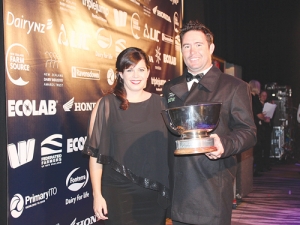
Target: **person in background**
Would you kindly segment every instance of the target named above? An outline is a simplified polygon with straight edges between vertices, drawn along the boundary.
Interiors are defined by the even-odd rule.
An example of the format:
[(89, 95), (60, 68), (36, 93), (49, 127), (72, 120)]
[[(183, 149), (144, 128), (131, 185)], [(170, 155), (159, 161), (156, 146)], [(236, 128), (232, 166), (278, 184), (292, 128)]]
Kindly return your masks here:
[(162, 96), (144, 91), (150, 71), (150, 64), (146, 53), (139, 48), (131, 47), (121, 52), (118, 56), (116, 61), (117, 79), (113, 92), (99, 99), (91, 114), (87, 139), (83, 153), (90, 155), (89, 166), (94, 199), (93, 204), (94, 213), (99, 220), (104, 220), (106, 225), (164, 225), (166, 221), (166, 210), (169, 204), (169, 190), (167, 154), (167, 130), (160, 111), (166, 108)]
[[(197, 21), (190, 21), (182, 27), (180, 34), (181, 44), (181, 49), (186, 68), (182, 75), (175, 78), (165, 83), (163, 90), (163, 95), (168, 103), (168, 108), (192, 105), (196, 105), (202, 102), (221, 102), (222, 104), (218, 127), (212, 132), (211, 137), (214, 137), (214, 144), (217, 150), (213, 152), (203, 154), (176, 156), (170, 154), (170, 160), (171, 180), (173, 189), (172, 194), (172, 200), (171, 217), (173, 225), (191, 224), (200, 225), (231, 225), (232, 206), (234, 198), (234, 179), (236, 174), (237, 164), (235, 155), (251, 148), (256, 143), (256, 128), (253, 119), (251, 107), (251, 96), (248, 84), (240, 79), (222, 72), (217, 67), (212, 65), (212, 56), (215, 46), (213, 42), (213, 35), (211, 31), (201, 23)], [(179, 137), (169, 132), (169, 152), (176, 150), (175, 142)]]
[(253, 115), (256, 127), (257, 127), (257, 142), (253, 149), (254, 161), (254, 170), (253, 174), (256, 178), (256, 176), (260, 176), (262, 175), (258, 172), (263, 170), (263, 163), (262, 158), (263, 160), (262, 154), (263, 156), (262, 147), (262, 140), (264, 135), (263, 132), (263, 127), (262, 127), (264, 119), (263, 108), (263, 106), (259, 99), (259, 95), (261, 90), (261, 85), (259, 81), (255, 80), (250, 80), (249, 83), (252, 96), (252, 107)]
[[(264, 116), (264, 120), (262, 122), (262, 136), (263, 134), (262, 140), (262, 144), (263, 158), (262, 163), (263, 167), (262, 168), (262, 172), (268, 171), (271, 170), (270, 161), (271, 142), (272, 136), (273, 125), (272, 120), (268, 117)], [(267, 91), (263, 90), (260, 92), (259, 99), (262, 105), (263, 108), (265, 106), (263, 105), (267, 102), (268, 96)]]

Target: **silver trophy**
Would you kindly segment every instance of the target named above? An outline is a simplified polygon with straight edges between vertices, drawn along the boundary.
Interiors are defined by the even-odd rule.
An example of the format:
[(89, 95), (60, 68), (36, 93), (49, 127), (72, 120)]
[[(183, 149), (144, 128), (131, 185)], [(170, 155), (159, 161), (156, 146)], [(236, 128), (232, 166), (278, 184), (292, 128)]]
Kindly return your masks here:
[(162, 114), (167, 125), (171, 132), (181, 136), (181, 139), (176, 141), (176, 149), (174, 154), (179, 155), (193, 154), (211, 152), (216, 150), (216, 147), (214, 145), (214, 138), (211, 138), (209, 134), (211, 132), (217, 127), (222, 103), (200, 103), (197, 105), (184, 106), (163, 110)]

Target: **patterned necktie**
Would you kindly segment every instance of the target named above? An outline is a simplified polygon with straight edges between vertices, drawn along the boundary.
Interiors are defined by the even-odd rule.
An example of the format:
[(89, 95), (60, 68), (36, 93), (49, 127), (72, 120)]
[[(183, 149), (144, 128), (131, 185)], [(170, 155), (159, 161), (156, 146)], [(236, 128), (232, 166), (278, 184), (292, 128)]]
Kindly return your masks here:
[(186, 75), (186, 81), (188, 82), (193, 80), (194, 79), (198, 79), (196, 80), (200, 81), (204, 75), (203, 73), (196, 75), (195, 76), (189, 73)]

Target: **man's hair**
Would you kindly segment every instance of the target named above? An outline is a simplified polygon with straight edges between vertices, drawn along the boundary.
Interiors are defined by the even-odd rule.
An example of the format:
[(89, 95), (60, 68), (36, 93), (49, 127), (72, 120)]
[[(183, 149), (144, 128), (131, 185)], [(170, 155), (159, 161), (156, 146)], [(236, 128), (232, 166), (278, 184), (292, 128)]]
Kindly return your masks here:
[(206, 38), (207, 41), (209, 46), (213, 43), (213, 34), (205, 25), (201, 23), (196, 20), (197, 21), (190, 21), (182, 26), (180, 33), (180, 40), (182, 44), (182, 39), (185, 33), (192, 30), (199, 31), (203, 32), (205, 34)]

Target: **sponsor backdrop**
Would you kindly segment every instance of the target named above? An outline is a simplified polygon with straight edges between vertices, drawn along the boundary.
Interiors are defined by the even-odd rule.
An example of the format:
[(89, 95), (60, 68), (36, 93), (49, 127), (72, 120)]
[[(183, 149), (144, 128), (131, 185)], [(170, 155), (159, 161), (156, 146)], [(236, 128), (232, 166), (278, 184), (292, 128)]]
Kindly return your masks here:
[(178, 30), (181, 25), (182, 1), (176, 0), (45, 0), (3, 0), (3, 7), (5, 59), (7, 99), (8, 200), (8, 224), (13, 225), (26, 224), (73, 225), (80, 224), (87, 225), (97, 223), (92, 207), (92, 194), (88, 166), (88, 158), (81, 154), (86, 137), (87, 125), (90, 113), (98, 98), (110, 89), (115, 77), (115, 63), (117, 55), (124, 49), (131, 46), (140, 47), (148, 53), (151, 64), (151, 74), (146, 89), (161, 94), (162, 85), (168, 80), (181, 73), (182, 68)]

